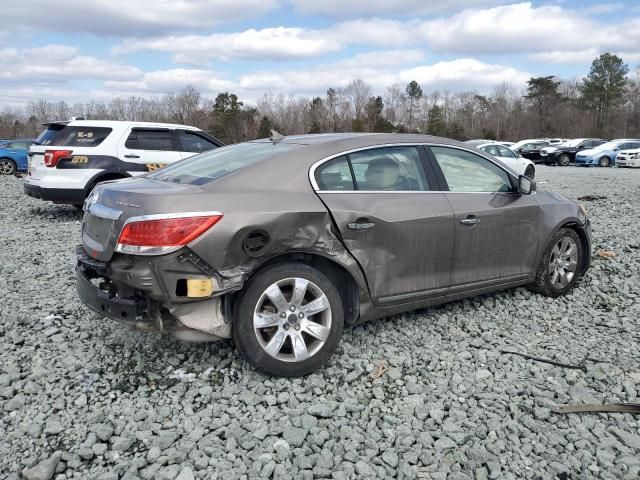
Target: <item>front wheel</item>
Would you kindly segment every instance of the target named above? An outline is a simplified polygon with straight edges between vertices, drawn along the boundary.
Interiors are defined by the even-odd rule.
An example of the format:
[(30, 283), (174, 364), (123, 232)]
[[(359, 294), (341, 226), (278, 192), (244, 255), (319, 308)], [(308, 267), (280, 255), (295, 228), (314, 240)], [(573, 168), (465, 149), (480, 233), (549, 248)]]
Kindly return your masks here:
[(610, 158), (606, 156), (604, 156), (600, 158), (598, 162), (598, 166), (603, 167), (609, 167), (611, 162)]
[(233, 321), (233, 341), (243, 357), (256, 368), (274, 376), (291, 377), (305, 375), (323, 366), (337, 348), (343, 329), (344, 316), (342, 301), (335, 286), (323, 273), (307, 265), (295, 263), (288, 263), (268, 268), (256, 274), (249, 282), (239, 301)]
[(530, 166), (527, 166), (524, 172), (524, 176), (525, 176), (531, 179), (534, 179), (535, 175), (535, 169), (532, 165), (528, 165)]
[(574, 230), (567, 228), (562, 228), (551, 237), (537, 270), (535, 281), (531, 286), (532, 290), (547, 296), (554, 297), (560, 296), (570, 290), (577, 280), (583, 261), (584, 254), (580, 238)]
[(14, 175), (16, 172), (16, 163), (12, 160), (7, 158), (3, 158), (1, 159), (0, 160), (0, 174), (3, 175)]
[(568, 166), (570, 163), (570, 159), (569, 155), (565, 154), (561, 154), (557, 161), (557, 162), (559, 166)]

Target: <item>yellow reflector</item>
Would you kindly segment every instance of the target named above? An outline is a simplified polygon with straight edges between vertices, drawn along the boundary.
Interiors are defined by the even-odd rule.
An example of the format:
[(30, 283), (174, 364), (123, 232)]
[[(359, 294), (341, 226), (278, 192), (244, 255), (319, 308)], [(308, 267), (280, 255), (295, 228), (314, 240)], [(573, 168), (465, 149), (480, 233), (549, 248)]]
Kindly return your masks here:
[(210, 277), (205, 279), (187, 279), (187, 297), (195, 298), (208, 297), (213, 293), (214, 289), (213, 281)]

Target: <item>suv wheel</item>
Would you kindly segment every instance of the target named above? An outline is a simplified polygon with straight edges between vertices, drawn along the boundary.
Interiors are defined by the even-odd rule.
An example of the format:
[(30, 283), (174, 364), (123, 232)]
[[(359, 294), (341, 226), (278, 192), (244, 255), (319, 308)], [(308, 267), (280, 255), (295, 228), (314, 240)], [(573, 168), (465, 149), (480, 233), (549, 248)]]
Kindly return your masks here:
[(598, 162), (598, 166), (603, 167), (609, 167), (609, 166), (611, 162), (610, 158), (606, 156), (604, 156), (600, 158)]
[(6, 158), (2, 158), (1, 160), (0, 158), (0, 174), (3, 175), (11, 175), (15, 174), (16, 170), (16, 165), (14, 161), (10, 159)]
[(561, 155), (560, 155), (557, 161), (558, 165), (561, 166), (568, 166), (570, 163), (570, 158), (568, 154), (563, 154)]
[(583, 262), (583, 251), (580, 239), (574, 230), (567, 228), (562, 228), (552, 236), (546, 248), (537, 271), (536, 278), (531, 289), (546, 296), (556, 297), (565, 293), (573, 287), (576, 281)]
[(343, 329), (344, 318), (342, 301), (336, 288), (326, 276), (316, 269), (303, 264), (289, 263), (265, 269), (254, 276), (239, 299), (233, 324), (233, 340), (238, 349), (247, 361), (257, 368), (275, 376), (291, 377), (305, 375), (323, 366), (337, 348)]

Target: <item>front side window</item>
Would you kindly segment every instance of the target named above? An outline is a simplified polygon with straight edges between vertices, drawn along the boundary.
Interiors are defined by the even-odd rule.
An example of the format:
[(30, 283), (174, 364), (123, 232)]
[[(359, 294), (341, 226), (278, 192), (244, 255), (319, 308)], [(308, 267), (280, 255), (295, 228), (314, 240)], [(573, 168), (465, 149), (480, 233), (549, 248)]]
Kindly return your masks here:
[(511, 192), (511, 182), (507, 173), (495, 164), (480, 156), (467, 151), (446, 147), (430, 147), (448, 185), (450, 192)]
[(171, 130), (163, 129), (154, 130), (140, 129), (133, 129), (129, 135), (125, 143), (125, 147), (129, 149), (142, 150), (148, 150), (171, 151), (175, 150), (173, 144), (173, 133)]
[(199, 153), (217, 148), (218, 146), (198, 133), (189, 131), (182, 131), (178, 131), (178, 137), (181, 147), (181, 151)]
[(495, 145), (488, 145), (484, 147), (481, 149), (488, 153), (495, 156), (500, 156), (500, 153), (498, 147)]
[(511, 150), (507, 148), (502, 146), (498, 146), (499, 154), (500, 157), (514, 158), (516, 157), (515, 153)]
[(422, 168), (418, 148), (414, 146), (399, 146), (370, 149), (352, 153), (348, 155), (355, 179), (356, 189), (362, 191), (424, 191), (430, 189)]

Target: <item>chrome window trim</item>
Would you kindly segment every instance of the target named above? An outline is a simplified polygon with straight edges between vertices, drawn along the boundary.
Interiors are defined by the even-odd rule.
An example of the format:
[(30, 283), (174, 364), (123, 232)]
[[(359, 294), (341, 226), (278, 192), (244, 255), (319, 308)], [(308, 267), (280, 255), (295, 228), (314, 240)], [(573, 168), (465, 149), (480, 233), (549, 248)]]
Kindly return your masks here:
[(352, 153), (374, 149), (381, 148), (401, 146), (426, 147), (440, 147), (451, 148), (467, 152), (488, 160), (497, 167), (506, 173), (509, 177), (518, 178), (518, 175), (506, 169), (488, 156), (480, 154), (476, 151), (471, 149), (454, 145), (436, 143), (408, 142), (409, 143), (378, 144), (346, 150), (323, 158), (315, 162), (309, 169), (309, 179), (313, 189), (317, 193), (356, 193), (360, 194), (365, 193), (443, 193), (474, 193), (497, 194), (509, 194), (513, 192), (453, 192), (449, 190), (421, 190), (417, 191), (413, 190), (409, 191), (401, 190), (347, 190), (343, 191), (339, 190), (321, 190), (315, 179), (315, 170), (325, 163), (338, 157)]

